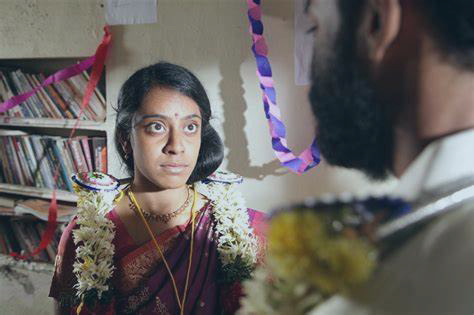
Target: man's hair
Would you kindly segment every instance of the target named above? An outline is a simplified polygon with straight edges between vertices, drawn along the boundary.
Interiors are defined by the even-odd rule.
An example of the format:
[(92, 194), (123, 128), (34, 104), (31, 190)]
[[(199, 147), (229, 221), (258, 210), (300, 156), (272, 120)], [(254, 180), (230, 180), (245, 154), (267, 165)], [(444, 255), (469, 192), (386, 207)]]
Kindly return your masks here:
[[(418, 11), (426, 20), (432, 36), (437, 44), (439, 49), (446, 58), (455, 64), (468, 69), (474, 71), (474, 0), (405, 0), (414, 2)], [(361, 9), (368, 0), (339, 0), (339, 4), (343, 18), (343, 21), (350, 20), (349, 25), (359, 21), (360, 13)]]
[(474, 0), (416, 0), (419, 4), (418, 8), (422, 14), (426, 16), (433, 35), (441, 50), (449, 59), (461, 66), (474, 71)]
[(155, 88), (166, 88), (174, 90), (190, 98), (199, 106), (202, 118), (201, 143), (197, 163), (188, 181), (188, 184), (204, 179), (214, 172), (220, 166), (224, 155), (222, 142), (218, 134), (210, 124), (211, 112), (210, 102), (204, 88), (196, 76), (188, 70), (181, 66), (165, 62), (160, 62), (136, 71), (123, 85), (119, 94), (118, 101), (116, 122), (115, 141), (116, 148), (129, 173), (133, 176), (134, 168), (133, 154), (127, 154), (124, 148), (124, 144), (130, 142), (130, 136), (133, 126), (133, 118), (148, 93)]

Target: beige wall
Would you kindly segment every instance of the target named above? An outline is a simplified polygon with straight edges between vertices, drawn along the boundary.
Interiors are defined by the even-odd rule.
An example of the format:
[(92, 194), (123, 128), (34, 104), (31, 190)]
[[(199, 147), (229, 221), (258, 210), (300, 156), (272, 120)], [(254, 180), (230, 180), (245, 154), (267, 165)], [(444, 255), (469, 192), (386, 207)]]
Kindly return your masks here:
[[(250, 206), (267, 211), (279, 204), (329, 192), (353, 191), (360, 193), (384, 189), (391, 186), (370, 185), (360, 173), (328, 167), (323, 161), (321, 166), (302, 176), (286, 173), (275, 160), (270, 144), (270, 140), (261, 102), (261, 94), (255, 73), (255, 62), (251, 53), (246, 14), (246, 0), (159, 0), (158, 5), (158, 23), (145, 25), (113, 26), (112, 30), (114, 38), (107, 66), (107, 94), (109, 107), (115, 103), (118, 90), (125, 79), (138, 68), (160, 60), (165, 60), (183, 65), (197, 74), (208, 92), (213, 108), (215, 119), (213, 123), (225, 140), (226, 150), (225, 167), (244, 176), (246, 180), (242, 188)], [(104, 9), (101, 4), (106, 1), (80, 0), (0, 0), (0, 58), (63, 57), (87, 56), (93, 53), (102, 35)], [(306, 96), (307, 88), (294, 85), (293, 55), (293, 0), (268, 0), (263, 2), (265, 32), (269, 46), (279, 103), (288, 131), (288, 140), (293, 149), (300, 152), (311, 142), (314, 128)], [(111, 150), (110, 156), (112, 174), (121, 176), (117, 158)], [(108, 116), (109, 136), (113, 134), (113, 112)]]

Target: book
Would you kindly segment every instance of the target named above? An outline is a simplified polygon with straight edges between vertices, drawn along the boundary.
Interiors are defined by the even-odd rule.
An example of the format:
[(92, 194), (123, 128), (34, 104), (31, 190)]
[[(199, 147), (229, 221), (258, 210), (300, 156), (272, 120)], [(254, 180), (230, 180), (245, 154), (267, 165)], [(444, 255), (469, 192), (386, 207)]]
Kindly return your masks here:
[[(67, 143), (67, 139), (58, 139), (56, 143), (60, 152), (61, 157), (63, 158), (66, 169), (66, 172), (68, 179), (76, 172), (72, 156), (72, 154)], [(71, 182), (70, 179), (69, 182)]]
[(58, 92), (56, 91), (52, 85), (48, 85), (47, 87), (46, 85), (46, 90), (49, 95), (58, 109), (61, 111), (63, 117), (69, 119), (73, 119), (74, 117), (73, 113), (69, 110), (67, 105), (64, 101), (60, 96)]
[(4, 197), (0, 196), (0, 206), (3, 207), (8, 207), (13, 208), (15, 205), (15, 199)]
[[(83, 96), (82, 94), (73, 83), (71, 79), (71, 78), (68, 79), (64, 81), (64, 82), (70, 91), (76, 102), (81, 108), (82, 106), (82, 102)], [(89, 105), (84, 107), (83, 110), (88, 119), (93, 120), (97, 120), (97, 114), (94, 110), (89, 101)]]
[(11, 137), (11, 139), (13, 143), (16, 154), (17, 154), (20, 165), (21, 170), (27, 186), (34, 186), (34, 183), (33, 174), (31, 171), (27, 161), (23, 150), (18, 137)]
[(78, 118), (80, 113), (80, 107), (76, 102), (75, 100), (66, 89), (63, 82), (59, 82), (53, 83), (56, 90), (60, 95), (62, 99), (67, 107), (67, 109), (73, 113), (74, 118)]
[(36, 187), (46, 187), (46, 184), (41, 175), (40, 168), (37, 162), (37, 158), (40, 158), (37, 156), (35, 156), (33, 148), (30, 141), (29, 142), (29, 137), (25, 136), (21, 136), (20, 138), (24, 149), (28, 164), (30, 165), (33, 175), (34, 182)]
[[(51, 117), (54, 118), (63, 118), (62, 114), (61, 113), (54, 103), (49, 95), (46, 91), (44, 87), (41, 87), (38, 93), (42, 99), (42, 100), (46, 107), (48, 107), (52, 115)], [(39, 86), (41, 83), (39, 77), (39, 75), (31, 75), (31, 78), (35, 84), (35, 85)]]
[(107, 156), (105, 138), (101, 137), (96, 137), (92, 138), (92, 146), (94, 154), (94, 162), (95, 170), (98, 171), (106, 173), (107, 171)]
[[(50, 107), (47, 100), (46, 100), (44, 95), (42, 89), (39, 89), (35, 94), (35, 95), (38, 100), (38, 104), (43, 108), (43, 112), (45, 113), (45, 117), (49, 118), (53, 118), (55, 117), (54, 113)], [(40, 86), (36, 82), (31, 74), (25, 74), (26, 79), (32, 87), (35, 86)]]
[(75, 171), (78, 172), (86, 172), (90, 170), (92, 171), (92, 168), (88, 168), (88, 165), (85, 158), (81, 147), (80, 140), (76, 138), (69, 140), (69, 145), (73, 158), (76, 167)]
[[(57, 249), (57, 244), (55, 240), (55, 238), (53, 238), (46, 248), (45, 251), (47, 253), (50, 262), (55, 262), (55, 260)], [(41, 236), (45, 233), (46, 229), (46, 223), (42, 222), (35, 222), (35, 227), (40, 236)]]
[(13, 233), (14, 238), (18, 246), (17, 252), (18, 251), (22, 254), (29, 253), (28, 243), (27, 245), (26, 240), (27, 237), (21, 222), (18, 218), (13, 219), (15, 220), (10, 220), (10, 226)]
[[(39, 98), (37, 93), (34, 93), (27, 101), (31, 109), (36, 113), (34, 117), (48, 117), (48, 115), (42, 103)], [(21, 70), (17, 70), (15, 73), (20, 84), (21, 84), (23, 92), (27, 92), (33, 89), (33, 85), (27, 80), (26, 76)]]
[(0, 150), (0, 161), (2, 166), (3, 174), (3, 180), (7, 182), (8, 183), (13, 183), (14, 181), (12, 171), (9, 165), (8, 159), (8, 155), (6, 149), (6, 141), (5, 137), (0, 137), (0, 143), (5, 149)]
[[(39, 199), (29, 199), (17, 202), (13, 210), (17, 215), (28, 214), (32, 215), (42, 220), (47, 221), (49, 212), (50, 202), (45, 200)], [(75, 207), (62, 204), (58, 203), (57, 205), (58, 209), (57, 214), (57, 222), (69, 222), (71, 218), (75, 215)]]
[(12, 207), (0, 206), (0, 216), (11, 216), (15, 214), (14, 209), (14, 207)]
[(59, 170), (66, 188), (70, 191), (74, 191), (70, 177), (73, 174), (68, 172), (68, 170), (67, 165), (65, 161), (65, 157), (62, 155), (60, 145), (61, 139), (59, 138), (51, 138), (53, 137), (49, 138), (50, 145), (53, 151), (53, 157), (57, 162), (58, 160), (59, 164), (60, 170)]
[(95, 170), (94, 169), (94, 164), (93, 164), (91, 152), (89, 144), (89, 139), (86, 137), (81, 137), (80, 139), (83, 152), (88, 166), (88, 170), (91, 171)]
[(12, 137), (6, 137), (4, 138), (5, 142), (5, 146), (7, 150), (8, 157), (10, 165), (11, 166), (14, 179), (14, 184), (26, 185), (26, 182), (22, 173), (19, 160), (14, 148)]
[[(34, 251), (39, 245), (41, 241), (41, 236), (43, 236), (39, 234), (34, 226), (36, 220), (22, 220), (23, 225), (25, 233), (27, 237), (26, 242), (28, 246), (30, 254), (31, 253), (35, 252)], [(48, 262), (49, 260), (48, 254), (44, 251), (42, 251), (33, 257), (34, 260)]]
[(52, 170), (42, 143), (41, 142), (41, 137), (33, 135), (34, 136), (28, 137), (36, 155), (37, 159), (37, 164), (39, 165), (40, 173), (46, 188), (52, 189), (55, 187), (53, 179), (53, 170)]
[[(23, 93), (22, 92), (18, 87), (15, 81), (14, 77), (13, 72), (6, 72), (4, 73), (7, 84), (14, 95), (18, 95)], [(30, 118), (34, 117), (34, 115), (29, 107), (27, 102), (24, 102), (17, 106), (14, 107), (20, 108), (19, 109), (21, 113), (21, 117)]]

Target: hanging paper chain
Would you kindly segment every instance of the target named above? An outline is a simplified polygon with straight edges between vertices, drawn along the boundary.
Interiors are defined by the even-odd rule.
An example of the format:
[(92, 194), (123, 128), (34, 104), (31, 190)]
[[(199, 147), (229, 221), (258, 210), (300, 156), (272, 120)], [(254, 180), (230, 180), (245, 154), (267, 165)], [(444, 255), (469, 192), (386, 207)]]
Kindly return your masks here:
[(256, 59), (257, 67), (257, 74), (263, 94), (263, 102), (266, 117), (268, 121), (272, 140), (272, 146), (278, 159), (279, 159), (283, 166), (298, 174), (302, 174), (320, 163), (320, 153), (315, 139), (309, 148), (305, 149), (299, 156), (295, 156), (288, 147), (286, 139), (286, 131), (284, 123), (282, 122), (280, 109), (276, 104), (276, 96), (270, 63), (268, 57), (268, 49), (263, 34), (263, 24), (261, 20), (261, 13), (260, 0), (247, 0), (248, 6), (248, 16), (253, 43), (252, 50)]
[[(101, 76), (106, 58), (108, 48), (112, 38), (108, 25), (104, 26), (104, 35), (102, 41), (97, 48), (94, 55), (73, 66), (60, 70), (47, 78), (38, 86), (28, 92), (11, 98), (0, 105), (0, 112), (5, 111), (13, 107), (18, 105), (30, 97), (42, 87), (46, 86), (53, 83), (62, 81), (68, 78), (79, 74), (92, 66), (91, 75), (82, 100), (80, 112), (72, 129), (69, 136), (69, 140), (73, 137), (78, 126), (83, 112), (86, 106), (87, 106)], [(38, 254), (46, 248), (52, 240), (56, 231), (57, 225), (57, 202), (56, 191), (56, 187), (53, 192), (48, 214), (48, 220), (46, 228), (38, 247), (30, 253), (24, 254), (14, 253), (10, 253), (11, 256), (21, 259), (27, 259)], [(54, 183), (58, 181), (60, 165), (57, 165), (54, 171)]]

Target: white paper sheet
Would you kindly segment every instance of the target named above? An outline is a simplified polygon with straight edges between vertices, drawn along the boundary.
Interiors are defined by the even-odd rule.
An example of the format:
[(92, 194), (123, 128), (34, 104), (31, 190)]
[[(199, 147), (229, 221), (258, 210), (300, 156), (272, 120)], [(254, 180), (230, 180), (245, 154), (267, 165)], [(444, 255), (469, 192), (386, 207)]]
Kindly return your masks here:
[(305, 0), (294, 0), (294, 57), (295, 85), (310, 85), (310, 70), (312, 51), (314, 40), (312, 34), (307, 34), (306, 31), (312, 27), (312, 23), (304, 12), (304, 6)]
[(106, 0), (106, 20), (109, 25), (130, 24), (138, 24), (157, 23), (157, 0)]

